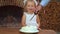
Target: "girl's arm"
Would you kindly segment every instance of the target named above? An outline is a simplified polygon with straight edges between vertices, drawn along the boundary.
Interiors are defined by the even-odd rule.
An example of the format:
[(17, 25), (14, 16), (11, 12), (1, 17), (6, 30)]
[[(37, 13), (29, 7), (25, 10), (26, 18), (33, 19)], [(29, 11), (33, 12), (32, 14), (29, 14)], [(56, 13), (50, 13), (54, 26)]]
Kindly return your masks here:
[(38, 1), (38, 4), (36, 8), (37, 9), (35, 13), (38, 13), (38, 11), (44, 8), (51, 0), (41, 0), (40, 4)]
[(38, 28), (40, 27), (40, 19), (38, 15), (37, 14), (37, 18)]
[(22, 26), (26, 26), (25, 22), (26, 18), (25, 14), (24, 16), (23, 14), (22, 21)]

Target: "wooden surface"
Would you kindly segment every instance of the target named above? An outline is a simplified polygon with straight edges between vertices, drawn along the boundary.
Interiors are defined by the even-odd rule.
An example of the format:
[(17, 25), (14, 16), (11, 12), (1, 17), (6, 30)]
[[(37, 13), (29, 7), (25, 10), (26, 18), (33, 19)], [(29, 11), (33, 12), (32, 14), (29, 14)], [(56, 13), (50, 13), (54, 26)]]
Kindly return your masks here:
[(0, 28), (0, 34), (19, 34), (19, 30), (15, 28)]
[[(0, 34), (22, 34), (20, 33), (18, 28), (0, 28)], [(38, 33), (40, 34), (56, 34), (56, 32), (52, 30), (43, 30)]]

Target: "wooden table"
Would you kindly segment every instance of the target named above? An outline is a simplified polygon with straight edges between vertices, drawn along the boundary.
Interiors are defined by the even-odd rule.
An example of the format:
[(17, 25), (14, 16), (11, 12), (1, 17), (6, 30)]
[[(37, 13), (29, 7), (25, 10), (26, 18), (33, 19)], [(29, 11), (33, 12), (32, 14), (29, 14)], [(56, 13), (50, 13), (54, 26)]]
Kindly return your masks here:
[[(22, 34), (20, 33), (18, 28), (7, 28), (3, 27), (5, 28), (0, 28), (0, 34)], [(52, 30), (42, 30), (42, 32), (41, 30), (39, 34), (56, 34), (56, 32)]]

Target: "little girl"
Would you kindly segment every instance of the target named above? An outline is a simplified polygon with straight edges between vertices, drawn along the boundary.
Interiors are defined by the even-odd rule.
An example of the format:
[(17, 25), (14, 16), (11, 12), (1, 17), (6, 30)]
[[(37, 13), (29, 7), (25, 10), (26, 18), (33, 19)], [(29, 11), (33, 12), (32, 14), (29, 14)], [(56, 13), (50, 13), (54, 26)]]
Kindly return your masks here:
[[(24, 13), (22, 18), (22, 28), (23, 26), (36, 26), (38, 29), (41, 29), (39, 28), (40, 27), (40, 20), (38, 14), (34, 14), (35, 10), (33, 10), (36, 7), (37, 3), (36, 0), (27, 0), (24, 2), (24, 6), (26, 11)], [(34, 17), (33, 16), (34, 16)], [(33, 17), (33, 18), (32, 17)]]

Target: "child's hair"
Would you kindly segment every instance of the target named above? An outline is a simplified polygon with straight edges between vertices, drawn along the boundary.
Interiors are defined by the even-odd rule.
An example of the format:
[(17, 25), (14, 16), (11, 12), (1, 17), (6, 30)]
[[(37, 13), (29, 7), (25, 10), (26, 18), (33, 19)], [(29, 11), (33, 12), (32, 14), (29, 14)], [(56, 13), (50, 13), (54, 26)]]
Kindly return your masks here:
[(26, 6), (28, 1), (32, 1), (36, 4), (34, 5), (38, 5), (38, 4), (36, 0), (25, 0), (23, 1), (24, 5), (25, 6)]

